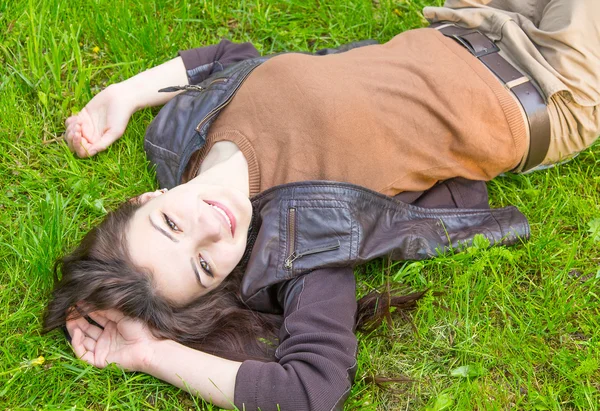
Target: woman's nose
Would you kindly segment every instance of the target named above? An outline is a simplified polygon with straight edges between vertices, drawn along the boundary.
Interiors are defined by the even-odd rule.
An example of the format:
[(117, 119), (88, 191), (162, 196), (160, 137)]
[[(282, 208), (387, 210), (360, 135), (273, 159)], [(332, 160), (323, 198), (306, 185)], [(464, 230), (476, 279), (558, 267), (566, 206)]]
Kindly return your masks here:
[(202, 236), (202, 237), (208, 241), (217, 242), (222, 238), (223, 232), (223, 224), (218, 214), (217, 216), (217, 210), (213, 210), (211, 206), (205, 203), (204, 202), (204, 206), (199, 210), (198, 231)]

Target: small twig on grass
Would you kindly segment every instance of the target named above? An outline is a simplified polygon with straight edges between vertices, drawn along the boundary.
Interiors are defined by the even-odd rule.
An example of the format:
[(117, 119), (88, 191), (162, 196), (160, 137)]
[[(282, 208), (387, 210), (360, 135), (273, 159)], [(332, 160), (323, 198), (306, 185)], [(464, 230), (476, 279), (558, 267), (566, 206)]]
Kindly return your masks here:
[(368, 384), (375, 384), (378, 388), (386, 390), (388, 392), (399, 394), (404, 392), (406, 389), (392, 389), (387, 385), (391, 383), (408, 384), (412, 384), (418, 381), (402, 375), (395, 377), (385, 377), (372, 375), (368, 375), (363, 378), (364, 382)]
[(64, 140), (64, 134), (58, 136), (49, 132), (48, 131), (44, 129), (43, 132), (48, 135), (52, 136), (52, 138), (50, 139), (46, 139), (42, 140), (42, 144), (45, 145), (46, 145), (63, 140)]

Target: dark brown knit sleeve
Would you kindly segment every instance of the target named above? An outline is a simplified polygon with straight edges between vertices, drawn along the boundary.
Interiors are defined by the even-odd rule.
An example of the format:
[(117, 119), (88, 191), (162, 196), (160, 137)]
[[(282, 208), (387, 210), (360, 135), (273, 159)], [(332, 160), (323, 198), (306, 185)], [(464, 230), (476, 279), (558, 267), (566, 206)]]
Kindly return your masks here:
[(298, 279), (284, 293), (284, 323), (280, 331), (280, 344), (276, 352), (278, 362), (263, 363), (251, 360), (243, 362), (237, 374), (234, 402), (239, 409), (268, 411), (273, 410), (289, 411), (342, 409), (349, 392), (355, 371), (357, 342), (353, 331), (356, 311), (355, 279), (351, 268), (317, 270)]
[(198, 84), (212, 74), (219, 71), (232, 64), (251, 58), (258, 57), (259, 53), (251, 43), (233, 43), (229, 40), (223, 39), (218, 44), (209, 46), (179, 51), (179, 56), (181, 56), (188, 75), (189, 84)]

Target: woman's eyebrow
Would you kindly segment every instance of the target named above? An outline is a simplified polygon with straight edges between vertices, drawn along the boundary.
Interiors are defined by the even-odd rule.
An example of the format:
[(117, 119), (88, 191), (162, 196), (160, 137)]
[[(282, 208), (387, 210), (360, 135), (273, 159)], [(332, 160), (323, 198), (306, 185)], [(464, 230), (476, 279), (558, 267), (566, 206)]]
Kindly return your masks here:
[(177, 243), (179, 240), (175, 238), (161, 227), (156, 224), (155, 223), (149, 215), (148, 218), (150, 222), (151, 225), (162, 234), (168, 238), (172, 241)]
[(202, 284), (200, 274), (193, 258), (190, 258), (190, 262), (193, 270), (196, 277), (197, 281), (202, 288), (206, 288), (207, 287)]

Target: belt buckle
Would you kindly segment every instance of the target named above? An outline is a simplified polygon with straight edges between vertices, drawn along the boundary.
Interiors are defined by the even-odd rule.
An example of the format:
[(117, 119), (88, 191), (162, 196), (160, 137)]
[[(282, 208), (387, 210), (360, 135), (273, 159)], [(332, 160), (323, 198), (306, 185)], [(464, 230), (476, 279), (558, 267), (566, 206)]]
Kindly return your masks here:
[[(490, 39), (478, 30), (473, 29), (465, 33), (457, 34), (450, 36), (462, 45), (472, 54), (476, 57), (479, 58), (489, 54), (495, 53), (500, 51), (497, 45)], [(472, 41), (469, 41), (468, 37), (474, 34), (479, 36), (483, 39), (489, 44), (484, 45), (482, 44), (476, 45), (482, 47), (478, 50), (474, 47)]]

